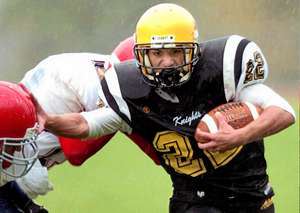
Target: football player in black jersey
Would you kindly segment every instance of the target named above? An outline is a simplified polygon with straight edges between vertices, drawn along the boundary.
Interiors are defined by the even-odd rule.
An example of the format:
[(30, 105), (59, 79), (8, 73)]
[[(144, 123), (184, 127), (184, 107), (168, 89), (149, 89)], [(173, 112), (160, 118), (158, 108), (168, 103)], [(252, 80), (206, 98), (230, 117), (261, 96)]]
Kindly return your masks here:
[[(45, 127), (57, 134), (74, 137), (92, 137), (108, 134), (120, 130), (128, 134), (137, 133), (154, 147), (162, 165), (169, 174), (173, 183), (173, 194), (170, 200), (170, 212), (187, 212), (191, 213), (202, 212), (214, 213), (229, 212), (249, 212), (274, 213), (272, 198), (274, 194), (266, 172), (266, 163), (264, 152), (263, 138), (282, 130), (294, 123), (295, 117), (293, 109), (284, 99), (263, 83), (268, 74), (267, 62), (260, 48), (252, 41), (237, 35), (225, 37), (201, 43), (197, 42), (198, 33), (194, 18), (186, 9), (174, 4), (159, 4), (147, 10), (137, 23), (134, 49), (137, 60), (115, 65), (105, 73), (105, 78), (101, 81), (104, 107), (91, 112), (84, 112), (80, 114), (54, 115), (41, 114), (41, 120), (45, 120)], [(248, 101), (263, 108), (262, 114), (254, 121), (242, 128), (235, 130), (227, 124), (222, 116), (217, 117), (222, 124), (216, 133), (204, 133), (197, 129), (197, 125), (202, 117), (214, 107), (231, 101)], [(201, 144), (196, 143), (203, 140), (208, 142)]]

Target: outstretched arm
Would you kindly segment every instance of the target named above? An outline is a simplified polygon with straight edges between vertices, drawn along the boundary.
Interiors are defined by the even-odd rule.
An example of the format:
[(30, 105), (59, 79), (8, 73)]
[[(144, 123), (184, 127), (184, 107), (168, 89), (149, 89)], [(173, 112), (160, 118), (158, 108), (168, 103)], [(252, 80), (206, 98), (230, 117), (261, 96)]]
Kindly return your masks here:
[(47, 115), (45, 118), (44, 128), (49, 131), (56, 135), (67, 137), (80, 138), (87, 138), (89, 135), (89, 127), (87, 122), (83, 116), (79, 113), (67, 113), (69, 114), (55, 115)]
[[(63, 114), (61, 115), (48, 115), (41, 107), (35, 99), (35, 103), (38, 115), (39, 121), (45, 129), (56, 135), (59, 135), (61, 145), (64, 153), (71, 164), (76, 165), (80, 165), (92, 155), (104, 146), (116, 131), (120, 130), (127, 133), (131, 133), (131, 129), (112, 109), (107, 107), (88, 112)], [(157, 156), (152, 146), (138, 134), (132, 134), (128, 137), (133, 140), (145, 154), (147, 154), (158, 166), (160, 163)], [(84, 142), (78, 139), (71, 139), (74, 138), (88, 138), (86, 137), (99, 138), (94, 140), (85, 140)]]
[(47, 114), (40, 105), (37, 100), (33, 98), (36, 108), (38, 120), (40, 125), (40, 130), (44, 129), (56, 135), (65, 137), (76, 138), (98, 138), (98, 137), (114, 133), (119, 130), (124, 131), (122, 132), (130, 133), (131, 129), (111, 108), (107, 107), (100, 108), (93, 111), (77, 113), (55, 114)]
[(78, 113), (72, 113), (57, 115), (53, 114), (47, 114), (43, 109), (36, 99), (33, 96), (32, 99), (35, 105), (39, 126), (39, 131), (47, 130), (53, 133), (53, 134), (67, 137), (84, 138), (88, 136), (88, 125), (86, 121), (82, 115)]

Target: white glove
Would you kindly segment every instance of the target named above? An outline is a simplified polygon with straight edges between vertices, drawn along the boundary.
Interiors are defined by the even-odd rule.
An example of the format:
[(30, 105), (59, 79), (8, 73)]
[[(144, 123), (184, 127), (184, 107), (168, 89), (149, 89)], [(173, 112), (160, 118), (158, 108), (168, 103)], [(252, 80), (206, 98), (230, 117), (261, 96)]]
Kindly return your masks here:
[(22, 190), (32, 199), (36, 198), (39, 195), (44, 195), (48, 192), (52, 190), (53, 190), (53, 184), (49, 181), (47, 168), (42, 166), (38, 160), (36, 162), (31, 169), (26, 175), (22, 177), (17, 179), (16, 181)]

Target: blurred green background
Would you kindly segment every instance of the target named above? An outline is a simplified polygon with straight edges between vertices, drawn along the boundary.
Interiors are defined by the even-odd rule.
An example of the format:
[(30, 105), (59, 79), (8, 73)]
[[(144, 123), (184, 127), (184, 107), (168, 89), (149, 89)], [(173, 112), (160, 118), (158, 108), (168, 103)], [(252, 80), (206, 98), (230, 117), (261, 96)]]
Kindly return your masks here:
[[(165, 1), (109, 0), (0, 0), (0, 80), (19, 81), (26, 72), (47, 56), (65, 52), (92, 52), (109, 54), (119, 41), (133, 33), (136, 22), (146, 9), (153, 5)], [(119, 133), (110, 144), (85, 165), (79, 168), (75, 168), (65, 164), (51, 170), (50, 175), (55, 185), (55, 191), (37, 200), (56, 213), (73, 212), (167, 212), (168, 198), (171, 193), (170, 181), (161, 168), (157, 167), (132, 144)], [(184, 1), (167, 1), (182, 5), (193, 14), (198, 23), (201, 41), (232, 34), (237, 34), (245, 36), (254, 41), (261, 47), (269, 63), (270, 73), (267, 84), (293, 102), (293, 106), (298, 110), (300, 53), (300, 0), (186, 0)], [(271, 178), (277, 193), (276, 200), (279, 205), (279, 212), (295, 213), (299, 211), (299, 122), (287, 131), (268, 139), (267, 148), (267, 156), (269, 163)]]
[[(30, 69), (44, 58), (50, 55), (65, 52), (83, 52), (109, 53), (122, 39), (133, 33), (135, 24), (144, 11), (153, 5), (165, 1), (111, 0), (90, 0), (86, 1), (78, 0), (0, 0), (0, 79), (5, 80), (18, 81), (26, 71)], [(299, 86), (300, 48), (300, 16), (299, 12), (300, 6), (300, 0), (222, 0), (192, 0), (180, 1), (167, 1), (177, 3), (188, 9), (194, 16), (198, 23), (201, 41), (232, 34), (237, 34), (245, 36), (254, 41), (260, 46), (268, 60), (270, 71), (268, 83), (276, 88), (283, 85)]]

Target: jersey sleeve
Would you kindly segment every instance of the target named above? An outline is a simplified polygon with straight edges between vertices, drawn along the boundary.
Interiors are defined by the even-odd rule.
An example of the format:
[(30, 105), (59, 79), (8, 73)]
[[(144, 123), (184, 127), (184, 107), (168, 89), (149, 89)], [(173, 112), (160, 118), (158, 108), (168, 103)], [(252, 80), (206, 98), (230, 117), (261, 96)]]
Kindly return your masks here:
[(245, 87), (258, 83), (263, 83), (266, 79), (268, 75), (268, 65), (266, 60), (261, 50), (258, 45), (244, 37), (237, 35), (233, 35), (228, 37), (224, 48), (223, 57), (223, 75), (224, 91), (227, 102), (233, 100), (238, 93)]
[(261, 50), (256, 43), (255, 43), (251, 41), (246, 45), (241, 57), (242, 58), (241, 65), (241, 70), (239, 79), (237, 84), (236, 93), (238, 93), (244, 88), (251, 85), (255, 84), (262, 83), (267, 79), (269, 70), (267, 62), (265, 57)]
[(295, 118), (295, 113), (293, 109), (289, 103), (282, 97), (277, 93), (267, 86), (263, 84), (253, 84), (242, 89), (237, 95), (235, 99), (236, 101), (249, 102), (259, 106), (263, 108), (264, 109), (270, 106), (276, 106), (288, 112)]
[(122, 119), (116, 112), (109, 107), (104, 107), (92, 111), (86, 112), (82, 112), (81, 114), (87, 122), (89, 130), (89, 133), (88, 138), (97, 138), (106, 135), (112, 134), (118, 131), (119, 130), (126, 133), (130, 134), (132, 130), (130, 126), (125, 122)]

